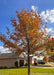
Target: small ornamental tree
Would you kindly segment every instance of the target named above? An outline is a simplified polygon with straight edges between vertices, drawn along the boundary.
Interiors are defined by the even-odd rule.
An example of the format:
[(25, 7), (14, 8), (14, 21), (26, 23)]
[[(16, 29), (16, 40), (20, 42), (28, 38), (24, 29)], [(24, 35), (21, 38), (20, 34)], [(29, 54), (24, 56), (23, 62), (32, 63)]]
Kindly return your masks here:
[(53, 38), (50, 37), (45, 46), (46, 50), (46, 57), (48, 58), (47, 61), (49, 60), (50, 61), (54, 61), (54, 38), (52, 37)]
[(6, 48), (7, 48), (11, 51), (17, 54), (19, 54), (23, 52), (27, 52), (28, 56), (28, 75), (30, 75), (30, 56), (28, 55), (36, 53), (35, 52), (35, 51), (43, 49), (45, 47), (43, 47), (47, 41), (44, 41), (47, 39), (47, 35), (45, 34), (47, 34), (45, 29), (46, 27), (46, 25), (43, 29), (42, 25), (43, 27), (42, 21), (40, 15), (36, 13), (36, 10), (34, 13), (32, 9), (31, 12), (27, 11), (23, 9), (20, 11), (22, 12), (16, 11), (18, 20), (15, 18), (11, 18), (11, 24), (13, 29), (11, 32), (7, 26), (7, 29), (8, 33), (7, 31), (8, 37), (1, 33), (0, 34), (0, 39), (2, 43), (3, 41), (4, 45), (2, 45)]
[(49, 55), (54, 56), (54, 38), (52, 37), (48, 42), (46, 45), (47, 45), (46, 48), (47, 50), (48, 48), (47, 52)]

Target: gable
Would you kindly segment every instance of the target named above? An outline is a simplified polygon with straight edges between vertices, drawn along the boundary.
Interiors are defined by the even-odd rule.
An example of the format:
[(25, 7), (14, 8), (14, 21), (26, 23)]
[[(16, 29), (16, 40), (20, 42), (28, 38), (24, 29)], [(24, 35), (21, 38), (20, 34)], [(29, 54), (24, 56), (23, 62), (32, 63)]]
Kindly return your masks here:
[(24, 58), (24, 54), (22, 52), (19, 56), (20, 58)]

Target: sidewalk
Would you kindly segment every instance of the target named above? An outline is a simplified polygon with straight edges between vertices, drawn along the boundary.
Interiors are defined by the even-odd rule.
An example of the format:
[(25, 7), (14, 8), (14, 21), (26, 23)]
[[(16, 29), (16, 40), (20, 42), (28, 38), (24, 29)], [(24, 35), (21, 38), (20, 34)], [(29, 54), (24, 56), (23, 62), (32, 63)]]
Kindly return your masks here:
[(45, 67), (35, 66), (30, 66), (30, 68), (54, 68), (54, 66), (49, 67)]

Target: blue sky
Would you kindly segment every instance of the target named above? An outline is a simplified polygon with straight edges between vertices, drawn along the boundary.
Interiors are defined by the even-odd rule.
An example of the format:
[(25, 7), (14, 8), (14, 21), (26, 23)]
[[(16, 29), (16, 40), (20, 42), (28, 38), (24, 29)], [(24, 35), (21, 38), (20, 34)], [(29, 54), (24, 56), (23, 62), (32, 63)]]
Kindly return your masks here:
[[(16, 11), (18, 8), (20, 12), (21, 10), (21, 9), (25, 8), (27, 11), (28, 7), (30, 11), (31, 9), (36, 10), (37, 8), (37, 10), (40, 14), (44, 21), (48, 23), (47, 28), (48, 26), (47, 30), (48, 32), (51, 31), (51, 33), (54, 37), (54, 0), (0, 0), (0, 32), (1, 32), (5, 34), (6, 32), (6, 28), (4, 27), (9, 26), (7, 27), (11, 28), (10, 23), (11, 25), (10, 20), (10, 18), (16, 16)], [(2, 44), (0, 41), (0, 46), (2, 46)], [(1, 49), (0, 48), (0, 50), (1, 50)]]

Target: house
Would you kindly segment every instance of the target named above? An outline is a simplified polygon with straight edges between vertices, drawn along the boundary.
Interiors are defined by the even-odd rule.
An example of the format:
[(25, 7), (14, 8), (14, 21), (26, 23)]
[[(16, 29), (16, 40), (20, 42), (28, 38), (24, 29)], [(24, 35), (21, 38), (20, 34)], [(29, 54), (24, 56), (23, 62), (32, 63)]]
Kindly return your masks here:
[(0, 53), (0, 67), (16, 67), (15, 64), (16, 60), (18, 63), (18, 67), (22, 66), (26, 63), (26, 59), (24, 54), (22, 52), (20, 55), (12, 53)]
[(38, 62), (43, 61), (44, 56), (38, 56), (40, 57), (36, 56), (33, 56), (32, 59), (32, 63), (33, 65), (35, 60)]
[(39, 50), (41, 51), (36, 51), (35, 54), (31, 55), (30, 56), (30, 64), (34, 64), (35, 60), (36, 61), (38, 62), (43, 61), (44, 57), (44, 55), (40, 55), (41, 52), (42, 54), (43, 50)]
[[(30, 55), (30, 64), (34, 64), (35, 59), (37, 62), (43, 61), (44, 57), (45, 56), (42, 56)], [(28, 58), (27, 61), (28, 63)], [(26, 56), (26, 58), (27, 58), (27, 57)]]
[[(28, 63), (28, 61), (27, 54), (25, 53), (21, 53), (20, 55), (12, 53), (0, 53), (0, 67), (16, 67), (15, 63), (17, 62), (18, 67), (23, 66), (27, 63)], [(30, 64), (34, 64), (34, 62), (35, 60), (40, 61), (42, 61), (44, 57), (42, 56), (39, 57), (34, 55), (30, 55)]]

